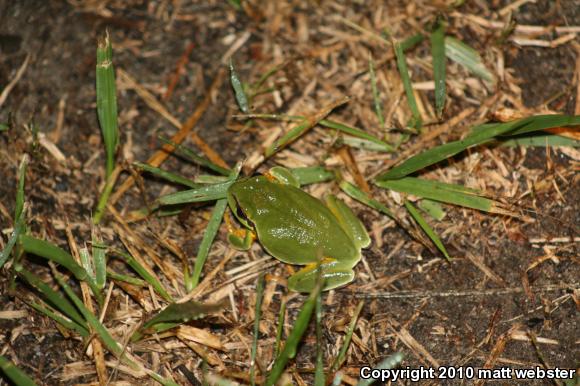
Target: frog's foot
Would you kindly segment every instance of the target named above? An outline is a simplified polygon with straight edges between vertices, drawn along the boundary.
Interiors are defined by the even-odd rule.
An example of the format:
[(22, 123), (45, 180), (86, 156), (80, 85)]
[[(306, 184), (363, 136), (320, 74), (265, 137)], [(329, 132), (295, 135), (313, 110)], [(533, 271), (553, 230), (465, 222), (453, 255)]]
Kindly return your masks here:
[(230, 245), (235, 249), (244, 251), (250, 248), (255, 238), (255, 234), (251, 230), (240, 228), (236, 228), (233, 224), (229, 215), (230, 214), (226, 212), (225, 219), (228, 230), (228, 234), (227, 238)]
[[(350, 268), (338, 265), (334, 259), (326, 259), (320, 266), (322, 273), (322, 278), (324, 281), (323, 291), (333, 289), (347, 284), (354, 280), (354, 271)], [(297, 292), (310, 292), (315, 288), (318, 275), (317, 270), (317, 264), (313, 263), (307, 265), (288, 279), (288, 288)]]

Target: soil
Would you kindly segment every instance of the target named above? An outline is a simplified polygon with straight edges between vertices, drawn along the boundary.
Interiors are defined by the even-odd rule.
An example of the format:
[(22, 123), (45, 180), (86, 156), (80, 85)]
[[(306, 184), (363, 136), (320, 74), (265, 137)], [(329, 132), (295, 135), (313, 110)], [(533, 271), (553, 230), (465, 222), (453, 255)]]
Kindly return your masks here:
[[(105, 156), (96, 112), (95, 73), (97, 39), (107, 31), (113, 44), (115, 68), (126, 71), (182, 123), (200, 106), (231, 53), (240, 79), (253, 83), (275, 65), (283, 65), (265, 83), (269, 90), (253, 99), (252, 111), (310, 116), (346, 94), (352, 99), (329, 117), (384, 135), (374, 112), (367, 69), (369, 52), (375, 60), (385, 113), (397, 103), (386, 124), (395, 128), (386, 139), (395, 142), (409, 113), (389, 46), (340, 22), (339, 15), (379, 34), (385, 26), (400, 41), (418, 32), (427, 32), (438, 12), (448, 23), (447, 31), (476, 49), (495, 74), (498, 52), (504, 57), (506, 77), (492, 88), (449, 61), (448, 76), (467, 87), (450, 90), (442, 122), (447, 122), (468, 108), (482, 109), (430, 141), (411, 154), (461, 137), (475, 124), (494, 119), (494, 112), (508, 107), (525, 115), (546, 113), (578, 114), (578, 37), (556, 47), (521, 46), (509, 39), (500, 44), (501, 30), (485, 28), (464, 18), (466, 14), (504, 21), (497, 13), (512, 1), (468, 2), (454, 10), (439, 2), (319, 1), (244, 2), (240, 10), (227, 1), (172, 2), (112, 1), (0, 1), (0, 90), (10, 83), (28, 56), (26, 70), (0, 106), (0, 122), (9, 128), (0, 132), (0, 249), (4, 248), (12, 232), (19, 164), (24, 154), (30, 156), (25, 189), (28, 233), (71, 251), (66, 227), (79, 247), (91, 242), (91, 220), (103, 187)], [(357, 269), (354, 283), (324, 295), (323, 348), (327, 370), (340, 349), (358, 301), (365, 301), (342, 371), (344, 384), (354, 384), (361, 366), (372, 366), (399, 350), (405, 355), (400, 368), (438, 367), (577, 369), (580, 365), (580, 271), (578, 243), (580, 220), (578, 158), (559, 148), (495, 147), (479, 147), (427, 171), (423, 176), (484, 189), (489, 196), (513, 205), (522, 216), (511, 217), (444, 205), (446, 216), (442, 221), (428, 220), (455, 259), (448, 263), (430, 244), (428, 249), (391, 220), (356, 202), (348, 201), (370, 231), (373, 242)], [(39, 293), (15, 275), (12, 261), (0, 270), (0, 352), (41, 385), (98, 383), (92, 351), (78, 336), (26, 305), (39, 299)], [(216, 336), (223, 343), (220, 351), (197, 341), (194, 351), (174, 336), (128, 347), (147, 367), (184, 385), (199, 384), (207, 371), (247, 384), (256, 297), (255, 274), (249, 282), (238, 281), (225, 297), (231, 301), (221, 314), (188, 323)], [(254, 120), (247, 125), (233, 116), (240, 113), (226, 75), (193, 130), (230, 166), (253, 155), (277, 127), (292, 127), (279, 121)], [(117, 159), (125, 169), (115, 189), (128, 177), (131, 161), (145, 162), (162, 144), (158, 136), (172, 136), (178, 130), (117, 75), (121, 145)], [(154, 217), (128, 224), (175, 273), (183, 271), (178, 254), (194, 260), (213, 206), (194, 203), (172, 217)], [(282, 263), (269, 267), (258, 351), (259, 381), (272, 360), (281, 302), (288, 305), (283, 337), (287, 337), (306, 296), (288, 292), (284, 281), (290, 270)], [(339, 154), (336, 134), (317, 127), (257, 169), (261, 172), (274, 165), (317, 166), (348, 170)], [(114, 284), (104, 323), (121, 342), (133, 326), (167, 303), (139, 288), (141, 303), (120, 282)], [(580, 26), (580, 10), (575, 0), (539, 1), (521, 4), (511, 15), (516, 24), (543, 26)], [(114, 205), (122, 219), (180, 186), (146, 175)], [(313, 384), (317, 332), (312, 322), (305, 334), (296, 358), (285, 367), (294, 384)], [(233, 275), (226, 272), (267, 256), (257, 244), (248, 252), (236, 252), (197, 300), (214, 301), (217, 290)], [(378, 157), (375, 151), (350, 150), (364, 177), (402, 160), (400, 152), (422, 140), (415, 134), (397, 152)], [(406, 55), (414, 83), (432, 80), (428, 39)], [(150, 262), (151, 254), (119, 232), (117, 218), (109, 213), (98, 227), (107, 245), (122, 249), (128, 241)], [(226, 227), (222, 225), (203, 272), (202, 281), (231, 251), (226, 242)], [(170, 156), (161, 167), (191, 179), (208, 171), (180, 157)], [(115, 368), (115, 357), (106, 353), (111, 384), (156, 384), (147, 377), (138, 380)], [(45, 260), (27, 255), (21, 264), (58, 289)], [(372, 186), (373, 196), (390, 205), (410, 228), (412, 223), (393, 195)], [(177, 300), (186, 295), (182, 277), (175, 278), (176, 287), (157, 265), (155, 271)], [(339, 191), (335, 184), (317, 184), (307, 189), (315, 195)], [(110, 269), (136, 276), (120, 259), (110, 259)], [(472, 384), (477, 380), (423, 380), (422, 384)], [(423, 104), (433, 104), (433, 91), (419, 91)], [(188, 46), (193, 46), (180, 73), (176, 69)], [(549, 379), (520, 381), (532, 385), (554, 384)], [(176, 74), (177, 83), (168, 99), (163, 97)], [(180, 253), (171, 252), (158, 238), (168, 240)], [(553, 40), (561, 36), (554, 32), (534, 39)], [(189, 135), (183, 144), (201, 152)], [(63, 160), (45, 143), (51, 143), (65, 156)], [(70, 277), (69, 284), (80, 294), (79, 283)], [(0, 385), (11, 383), (0, 374)], [(438, 125), (428, 122), (426, 133)]]

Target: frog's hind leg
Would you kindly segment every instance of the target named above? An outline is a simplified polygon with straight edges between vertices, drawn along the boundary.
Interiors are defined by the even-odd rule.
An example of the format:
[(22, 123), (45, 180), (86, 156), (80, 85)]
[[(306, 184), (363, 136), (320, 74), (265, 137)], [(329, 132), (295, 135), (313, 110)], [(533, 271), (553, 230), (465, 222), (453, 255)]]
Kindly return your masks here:
[[(322, 271), (322, 278), (324, 281), (323, 291), (333, 289), (347, 284), (354, 280), (355, 275), (352, 268), (340, 266), (334, 259), (326, 259), (320, 264), (320, 268)], [(317, 268), (318, 264), (315, 263), (307, 265), (293, 275), (288, 278), (288, 288), (297, 292), (310, 292), (315, 288), (318, 275)]]

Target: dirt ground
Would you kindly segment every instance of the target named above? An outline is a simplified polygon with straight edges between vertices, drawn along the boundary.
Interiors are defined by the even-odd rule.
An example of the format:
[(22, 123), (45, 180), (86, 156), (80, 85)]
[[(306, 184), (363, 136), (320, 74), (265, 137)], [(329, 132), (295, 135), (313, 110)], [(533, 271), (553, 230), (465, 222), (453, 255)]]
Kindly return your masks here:
[[(441, 122), (433, 116), (433, 88), (417, 86), (426, 128), (423, 135), (414, 135), (393, 154), (354, 149), (349, 150), (365, 179), (421, 151), (461, 137), (476, 124), (493, 120), (506, 108), (519, 116), (550, 113), (579, 114), (580, 8), (575, 0), (523, 2), (510, 13), (516, 28), (504, 37), (507, 28), (485, 25), (484, 21), (507, 22), (510, 14), (503, 11), (514, 1), (468, 1), (454, 9), (451, 1), (249, 1), (239, 10), (227, 1), (0, 1), (0, 89), (4, 89), (23, 67), (23, 74), (0, 104), (0, 122), (9, 128), (0, 133), (0, 250), (5, 246), (12, 229), (18, 167), (24, 153), (31, 157), (25, 183), (28, 232), (70, 251), (67, 223), (78, 246), (91, 241), (91, 221), (104, 181), (104, 151), (96, 113), (95, 72), (97, 39), (108, 29), (113, 46), (115, 68), (129, 74), (140, 88), (151, 93), (178, 122), (185, 122), (206, 98), (210, 103), (193, 129), (229, 166), (254, 154), (277, 128), (290, 129), (290, 124), (258, 119), (247, 126), (232, 116), (239, 114), (227, 73), (227, 62), (232, 56), (241, 80), (253, 83), (274, 66), (282, 65), (265, 83), (271, 89), (253, 99), (252, 112), (310, 115), (346, 95), (351, 100), (328, 116), (361, 128), (392, 143), (401, 137), (409, 112), (391, 47), (376, 38), (386, 27), (398, 41), (428, 30), (439, 13), (447, 23), (447, 34), (464, 41), (480, 53), (486, 65), (500, 80), (492, 87), (448, 60), (449, 97)], [(323, 346), (327, 367), (339, 352), (356, 304), (365, 301), (342, 371), (344, 384), (355, 384), (360, 366), (374, 365), (398, 350), (405, 354), (401, 368), (450, 366), (459, 367), (574, 369), (580, 367), (580, 266), (578, 258), (580, 185), (578, 152), (571, 148), (481, 146), (424, 171), (424, 177), (482, 189), (490, 196), (516, 207), (523, 217), (502, 216), (446, 205), (443, 221), (429, 220), (454, 259), (449, 263), (434, 249), (426, 248), (389, 218), (342, 196), (365, 223), (372, 239), (353, 283), (324, 295)], [(218, 315), (189, 323), (219, 340), (219, 348), (170, 336), (127, 347), (149, 368), (184, 385), (199, 384), (207, 371), (248, 385), (257, 271), (222, 288), (226, 281), (238, 276), (232, 270), (253, 261), (269, 273), (260, 329), (258, 363), (262, 376), (271, 364), (281, 301), (288, 305), (283, 337), (287, 337), (305, 297), (286, 290), (287, 266), (268, 257), (258, 243), (248, 252), (235, 252), (226, 244), (226, 226), (221, 227), (206, 264), (203, 278), (224, 262), (197, 300), (229, 299), (227, 309)], [(13, 276), (10, 263), (0, 271), (0, 352), (42, 385), (98, 383), (92, 351), (75, 333), (66, 332), (25, 304), (38, 293)], [(151, 218), (127, 225), (149, 249), (128, 236), (121, 220), (157, 197), (182, 188), (144, 174), (142, 183), (123, 194), (114, 206), (120, 217), (109, 213), (99, 227), (106, 244), (119, 248), (133, 241), (146, 260), (154, 250), (171, 272), (182, 272), (181, 260), (155, 236), (165, 239), (193, 264), (212, 206), (191, 204), (177, 216)], [(161, 145), (158, 135), (170, 136), (178, 131), (167, 117), (154, 110), (127, 79), (117, 73), (121, 149), (117, 159), (128, 171), (131, 161), (146, 161)], [(322, 165), (346, 171), (337, 133), (317, 127), (260, 167), (259, 172), (277, 164), (293, 167)], [(122, 284), (113, 287), (103, 323), (121, 343), (147, 313), (167, 304), (141, 289), (141, 304)], [(316, 351), (316, 333), (312, 323), (295, 358), (286, 367), (293, 384), (312, 384)], [(406, 54), (414, 84), (433, 80), (428, 38)], [(388, 133), (377, 123), (368, 71), (369, 54), (375, 62)], [(111, 384), (156, 384), (148, 378), (137, 379), (118, 368), (114, 356), (106, 353)], [(189, 178), (208, 172), (173, 155), (161, 167)], [(45, 260), (28, 255), (23, 264), (49, 283), (55, 284)], [(404, 218), (398, 195), (371, 186), (374, 196)], [(182, 277), (167, 278), (158, 267), (154, 268), (177, 300), (186, 295)], [(339, 191), (335, 184), (323, 183), (306, 188), (315, 196)], [(477, 379), (422, 380), (421, 384), (477, 384)], [(520, 26), (576, 27), (537, 35)], [(111, 259), (110, 267), (119, 272), (132, 272), (118, 259)], [(448, 124), (435, 139), (422, 139), (424, 134)], [(558, 384), (545, 379), (519, 381), (531, 385)], [(190, 135), (183, 144), (198, 150)], [(348, 25), (349, 21), (365, 28), (362, 32)], [(544, 48), (539, 42), (557, 42)], [(0, 385), (11, 384), (0, 376)]]

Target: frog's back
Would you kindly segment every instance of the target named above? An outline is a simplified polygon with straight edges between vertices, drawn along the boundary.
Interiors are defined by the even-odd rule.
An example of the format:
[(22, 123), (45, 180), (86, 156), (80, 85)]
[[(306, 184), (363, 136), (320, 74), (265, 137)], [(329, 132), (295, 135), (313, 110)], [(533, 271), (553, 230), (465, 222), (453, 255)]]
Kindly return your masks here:
[(353, 266), (360, 260), (360, 254), (353, 242), (340, 226), (332, 213), (321, 201), (298, 188), (292, 186), (269, 181), (266, 177), (260, 176), (240, 181), (231, 186), (231, 191), (235, 196), (239, 206), (245, 208), (244, 214), (254, 226), (260, 242), (268, 252), (280, 260), (292, 264), (306, 264), (316, 262), (318, 249), (322, 252), (322, 257), (329, 257)]

